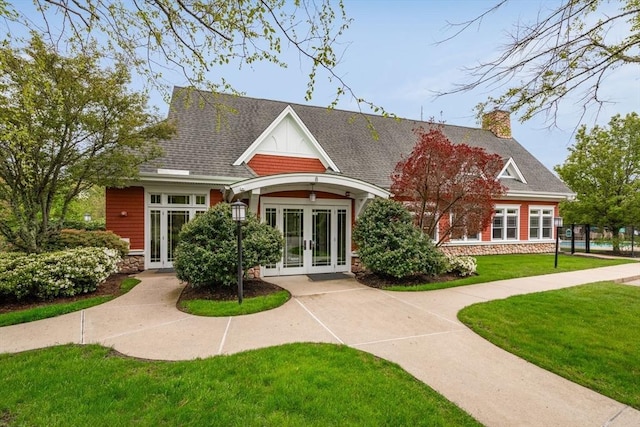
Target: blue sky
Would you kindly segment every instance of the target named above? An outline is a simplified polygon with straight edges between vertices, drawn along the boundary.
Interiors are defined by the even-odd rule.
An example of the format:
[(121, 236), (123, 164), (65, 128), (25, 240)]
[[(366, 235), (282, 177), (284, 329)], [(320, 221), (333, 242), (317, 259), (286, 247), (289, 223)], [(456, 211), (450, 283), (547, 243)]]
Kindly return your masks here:
[[(492, 6), (498, 0), (345, 0), (346, 12), (353, 22), (342, 38), (341, 48), (346, 49), (337, 70), (359, 96), (368, 99), (401, 117), (416, 119), (434, 117), (449, 124), (477, 127), (473, 108), (493, 93), (485, 89), (467, 93), (434, 98), (433, 92), (451, 89), (455, 84), (467, 81), (463, 68), (488, 60), (497, 54), (497, 47), (506, 42), (506, 33), (518, 20), (532, 21), (540, 11), (558, 4), (558, 0), (513, 0), (504, 8), (486, 17), (480, 26), (474, 26), (452, 40), (441, 44), (435, 43), (452, 35), (453, 31), (446, 22), (462, 22), (473, 18)], [(221, 75), (247, 96), (323, 106), (327, 106), (333, 99), (336, 87), (322, 75), (318, 75), (315, 94), (310, 102), (304, 100), (309, 65), (300, 62), (297, 53), (285, 45), (284, 59), (290, 64), (286, 70), (268, 63), (242, 67), (227, 67), (212, 71), (211, 78), (216, 81)], [(559, 113), (558, 128), (549, 130), (541, 117), (521, 124), (512, 117), (513, 136), (550, 169), (566, 160), (567, 147), (574, 143), (573, 132), (581, 114), (580, 106), (566, 101)], [(638, 68), (625, 67), (605, 82), (605, 92), (614, 103), (606, 106), (596, 117), (594, 110), (587, 114), (584, 123), (591, 127), (595, 123), (606, 124), (611, 116), (617, 113), (640, 112), (640, 75)], [(150, 101), (165, 113), (168, 107), (159, 93), (153, 93)], [(167, 75), (168, 84), (185, 85), (184, 78), (179, 73)], [(353, 101), (345, 97), (337, 108), (355, 110)]]
[[(480, 26), (475, 26), (452, 40), (441, 44), (435, 43), (454, 34), (447, 22), (462, 22), (473, 18), (492, 6), (497, 0), (345, 0), (346, 12), (354, 21), (343, 37), (345, 52), (337, 71), (351, 86), (358, 96), (368, 99), (401, 117), (415, 119), (434, 117), (449, 124), (478, 127), (473, 108), (493, 93), (485, 89), (467, 93), (434, 98), (433, 92), (449, 90), (457, 83), (464, 83), (467, 79), (463, 68), (488, 60), (497, 54), (497, 47), (506, 42), (506, 34), (518, 20), (534, 20), (541, 9), (553, 7), (559, 1), (537, 0), (514, 0), (504, 8), (486, 17)], [(290, 66), (284, 70), (269, 64), (261, 64), (238, 71), (234, 69), (223, 74), (237, 89), (252, 97), (304, 103), (308, 69), (299, 63), (298, 55), (292, 51), (286, 56)], [(559, 114), (558, 128), (549, 130), (542, 117), (523, 123), (512, 117), (513, 136), (549, 168), (562, 163), (567, 155), (567, 149), (574, 141), (573, 133), (581, 113), (580, 107), (572, 102), (565, 102)], [(593, 110), (586, 117), (584, 123), (591, 127), (595, 123), (606, 124), (611, 116), (640, 110), (640, 75), (637, 68), (626, 67), (606, 81), (606, 94), (614, 103), (602, 110), (597, 117)], [(325, 78), (319, 77), (311, 105), (327, 106), (333, 99), (335, 88)], [(337, 108), (355, 110), (356, 106), (350, 99), (344, 98)]]

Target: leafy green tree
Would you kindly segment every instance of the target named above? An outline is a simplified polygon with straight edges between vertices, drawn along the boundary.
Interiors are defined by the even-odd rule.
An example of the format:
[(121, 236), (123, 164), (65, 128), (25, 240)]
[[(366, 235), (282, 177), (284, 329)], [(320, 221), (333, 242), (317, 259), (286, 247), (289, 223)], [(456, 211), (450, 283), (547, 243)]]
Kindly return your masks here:
[(282, 52), (293, 51), (299, 53), (299, 65), (309, 71), (305, 98), (311, 99), (318, 76), (326, 76), (335, 87), (336, 93), (334, 106), (342, 95), (350, 95), (358, 104), (380, 112), (381, 108), (357, 96), (336, 68), (343, 53), (340, 39), (351, 23), (340, 0), (197, 0), (184, 1), (168, 0), (131, 1), (127, 0), (89, 0), (79, 1), (33, 0), (40, 17), (20, 1), (3, 8), (0, 1), (0, 12), (9, 20), (43, 33), (61, 46), (70, 43), (78, 47), (84, 46), (87, 40), (99, 43), (113, 55), (127, 62), (152, 85), (166, 92), (166, 72), (180, 72), (191, 86), (217, 92), (236, 92), (225, 76), (213, 78), (223, 66), (251, 67), (258, 62), (268, 62), (283, 68), (288, 67)]
[[(58, 232), (68, 212), (71, 202), (80, 194), (93, 186), (118, 186), (137, 175), (139, 165), (160, 155), (157, 140), (172, 137), (173, 127), (146, 110), (146, 95), (127, 91), (130, 76), (126, 66), (118, 62), (112, 70), (100, 68), (101, 53), (97, 50), (88, 49), (71, 57), (60, 56), (38, 36), (34, 35), (28, 46), (16, 50), (5, 41), (0, 48), (0, 188), (0, 232), (11, 244), (26, 252), (38, 252), (46, 248), (50, 238)], [(52, 208), (57, 206), (56, 217), (52, 219)]]
[[(179, 242), (175, 251), (174, 267), (178, 278), (195, 287), (209, 286), (210, 287), (234, 285), (237, 281), (237, 225), (231, 216), (231, 206), (226, 203), (219, 203), (184, 226), (179, 234)], [(242, 224), (243, 244), (243, 267), (247, 268), (255, 266), (272, 264), (281, 260), (283, 247), (283, 238), (280, 232), (267, 224), (259, 222), (255, 215), (247, 214), (247, 220)]]
[(576, 144), (569, 149), (570, 153), (564, 164), (555, 168), (558, 174), (576, 194), (576, 200), (565, 202), (560, 207), (567, 222), (586, 223), (608, 228), (613, 234), (614, 251), (619, 252), (618, 232), (620, 228), (631, 225), (640, 225), (640, 117), (635, 113), (629, 113), (624, 118), (619, 115), (612, 117), (607, 128), (596, 126), (589, 131), (584, 125), (579, 130), (576, 137)]
[[(465, 92), (480, 87), (505, 87), (501, 94), (478, 106), (479, 117), (483, 114), (486, 108), (492, 109), (497, 107), (520, 113), (523, 121), (542, 113), (554, 121), (561, 102), (571, 94), (579, 95), (579, 100), (585, 108), (593, 105), (598, 106), (607, 101), (602, 92), (612, 72), (621, 67), (637, 67), (640, 62), (640, 0), (564, 0), (530, 19), (524, 18), (513, 26), (514, 30), (508, 35), (508, 39), (498, 50), (497, 56), (468, 69), (469, 82), (459, 85), (449, 93)], [(510, 0), (499, 0), (487, 11), (471, 20), (454, 25), (459, 29), (458, 33), (483, 22), (487, 15), (507, 4)]]

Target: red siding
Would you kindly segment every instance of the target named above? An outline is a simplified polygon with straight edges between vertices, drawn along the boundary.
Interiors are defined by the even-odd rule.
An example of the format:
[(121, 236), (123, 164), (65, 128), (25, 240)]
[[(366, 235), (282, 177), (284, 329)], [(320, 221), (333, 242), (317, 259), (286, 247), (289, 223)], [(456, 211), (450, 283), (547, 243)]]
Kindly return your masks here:
[(106, 193), (106, 229), (112, 231), (121, 237), (130, 239), (130, 250), (140, 250), (144, 249), (144, 187), (128, 187), (123, 189), (107, 188)]
[(281, 156), (257, 154), (248, 162), (248, 165), (257, 175), (262, 176), (284, 173), (301, 172), (325, 172), (326, 168), (319, 159)]
[(219, 190), (215, 189), (211, 189), (210, 192), (210, 206), (213, 206), (225, 200), (223, 198), (223, 193)]

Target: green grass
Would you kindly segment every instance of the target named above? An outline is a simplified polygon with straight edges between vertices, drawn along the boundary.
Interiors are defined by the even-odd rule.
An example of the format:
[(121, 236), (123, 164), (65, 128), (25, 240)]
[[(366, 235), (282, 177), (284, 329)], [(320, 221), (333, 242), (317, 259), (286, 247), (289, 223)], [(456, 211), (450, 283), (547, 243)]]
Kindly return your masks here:
[(105, 348), (97, 346), (62, 346), (16, 354), (0, 354), (0, 424), (39, 426), (89, 425), (94, 426), (132, 425), (141, 426), (181, 425), (196, 426), (401, 426), (479, 426), (477, 422), (450, 402), (394, 364), (352, 348), (327, 344), (291, 344), (232, 355), (185, 362), (144, 361), (120, 357)]
[(513, 254), (509, 255), (489, 255), (476, 257), (477, 261), (477, 275), (452, 281), (431, 283), (415, 286), (395, 286), (385, 287), (385, 290), (400, 291), (420, 291), (433, 290), (515, 278), (533, 276), (617, 265), (637, 261), (624, 259), (606, 259), (589, 257), (565, 255), (559, 255), (558, 268), (554, 268), (554, 254)]
[(519, 296), (473, 305), (462, 310), (457, 317), (477, 333), (497, 345), (543, 368), (640, 410), (640, 287), (616, 284), (612, 282), (600, 282), (561, 290)]
[(183, 301), (180, 304), (180, 308), (184, 311), (188, 313), (201, 316), (222, 317), (226, 316), (245, 315), (272, 309), (280, 306), (289, 300), (290, 296), (289, 292), (283, 290), (269, 295), (249, 298), (244, 298), (242, 305), (235, 301), (220, 301), (199, 299)]
[[(53, 317), (81, 310), (104, 303), (113, 299), (115, 296), (111, 295), (109, 296), (98, 296), (84, 299), (68, 303), (57, 303), (53, 302), (49, 305), (11, 312), (3, 313), (0, 314), (0, 327), (29, 322)], [(130, 278), (125, 278), (120, 285), (121, 294), (126, 293), (139, 283), (140, 279)]]

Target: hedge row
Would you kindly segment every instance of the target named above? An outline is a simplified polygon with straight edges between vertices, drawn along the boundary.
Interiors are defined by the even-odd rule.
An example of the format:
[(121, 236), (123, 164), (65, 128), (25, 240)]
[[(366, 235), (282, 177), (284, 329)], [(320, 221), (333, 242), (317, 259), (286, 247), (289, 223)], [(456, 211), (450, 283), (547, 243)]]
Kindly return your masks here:
[(39, 254), (0, 253), (0, 298), (10, 298), (21, 299), (32, 297), (43, 299), (51, 299), (57, 297), (67, 297), (95, 291), (98, 285), (113, 273), (117, 272), (117, 264), (120, 259), (119, 253), (115, 249), (92, 247), (86, 247)]

